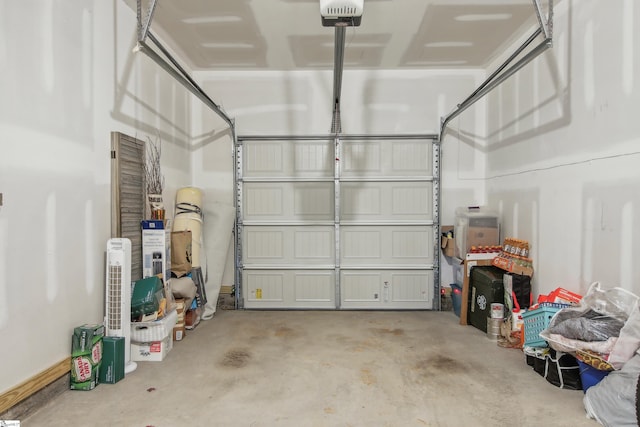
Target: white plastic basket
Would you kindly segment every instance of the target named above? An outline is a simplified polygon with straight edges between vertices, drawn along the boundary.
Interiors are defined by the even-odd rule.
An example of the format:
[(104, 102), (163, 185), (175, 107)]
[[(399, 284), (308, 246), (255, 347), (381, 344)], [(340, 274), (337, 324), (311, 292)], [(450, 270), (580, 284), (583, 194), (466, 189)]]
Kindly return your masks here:
[(163, 319), (150, 322), (131, 322), (131, 341), (141, 343), (145, 343), (157, 341), (161, 341), (170, 334), (172, 334), (173, 328), (177, 322), (177, 310), (174, 309), (163, 318)]

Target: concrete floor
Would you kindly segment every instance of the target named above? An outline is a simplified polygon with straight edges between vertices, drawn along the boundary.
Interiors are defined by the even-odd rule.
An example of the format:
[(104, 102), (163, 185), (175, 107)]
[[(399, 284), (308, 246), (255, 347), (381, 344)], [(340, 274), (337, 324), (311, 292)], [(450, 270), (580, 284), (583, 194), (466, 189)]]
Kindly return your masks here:
[(387, 312), (219, 311), (213, 319), (203, 322), (174, 347), (163, 362), (138, 362), (138, 369), (116, 385), (102, 384), (92, 391), (67, 391), (21, 422), (23, 426), (212, 426), (590, 426), (599, 426), (595, 421), (586, 419), (580, 391), (559, 389), (534, 372), (526, 363), (521, 350), (501, 348), (473, 326), (460, 326), (453, 312)]

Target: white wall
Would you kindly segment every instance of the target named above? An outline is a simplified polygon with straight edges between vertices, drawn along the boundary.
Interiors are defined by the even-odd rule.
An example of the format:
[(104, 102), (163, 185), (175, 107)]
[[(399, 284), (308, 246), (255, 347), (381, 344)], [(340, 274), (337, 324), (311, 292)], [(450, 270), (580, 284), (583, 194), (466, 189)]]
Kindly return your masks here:
[(0, 370), (0, 394), (68, 357), (70, 353), (72, 328), (81, 324), (102, 322), (104, 309), (104, 254), (110, 230), (110, 131), (119, 131), (144, 139), (160, 134), (163, 141), (163, 169), (168, 185), (165, 197), (172, 198), (176, 188), (190, 183), (190, 159), (187, 147), (190, 140), (190, 96), (145, 56), (132, 54), (135, 38), (135, 13), (119, 0), (72, 0), (60, 2), (16, 1), (0, 2), (0, 189), (5, 202), (0, 208), (0, 341), (3, 349)]
[[(486, 128), (486, 100), (481, 99), (451, 121), (445, 130), (442, 139), (441, 177), (442, 189), (440, 209), (441, 217), (441, 225), (453, 225), (455, 217), (455, 208), (467, 206), (485, 206), (488, 202), (486, 196), (487, 153)], [(440, 287), (448, 287), (455, 282), (454, 275), (454, 264), (460, 263), (455, 258), (443, 256), (441, 252), (440, 265)], [(476, 89), (481, 82), (477, 82), (475, 86), (469, 89), (456, 100), (456, 104), (460, 103)]]
[[(425, 71), (394, 70), (362, 71), (345, 69), (343, 75), (341, 102), (342, 131), (346, 134), (415, 133), (437, 133), (439, 129), (439, 119), (472, 90), (484, 75), (483, 71), (474, 70), (462, 71), (455, 70)], [(205, 90), (236, 122), (238, 135), (328, 135), (331, 127), (333, 84), (333, 70), (319, 71), (269, 71), (199, 72), (194, 75)], [(214, 114), (203, 113), (204, 130), (220, 129), (219, 125), (210, 121)], [(484, 129), (484, 116), (476, 125)]]
[(640, 6), (633, 0), (610, 2), (585, 0), (560, 2), (555, 9), (554, 46), (488, 97), (488, 162), (487, 187), (489, 203), (502, 211), (504, 236), (515, 236), (531, 241), (534, 263), (534, 289), (540, 293), (547, 293), (559, 286), (583, 293), (592, 281), (601, 281), (606, 287), (621, 286), (640, 295), (640, 264), (633, 261), (640, 248), (640, 121), (636, 110), (640, 99), (640, 85), (636, 77), (640, 68)]
[[(450, 70), (428, 71), (358, 71), (346, 69), (343, 74), (341, 102), (342, 131), (346, 134), (438, 134), (440, 120), (484, 80), (485, 74), (482, 70), (454, 71)], [(204, 89), (235, 120), (238, 135), (328, 135), (331, 129), (333, 85), (333, 70), (324, 71), (266, 72), (202, 72), (195, 75)], [(474, 135), (485, 135), (485, 118), (484, 102), (480, 102), (454, 123), (454, 131), (447, 134), (447, 142), (443, 148), (442, 171), (443, 183), (442, 224), (453, 224), (453, 214), (456, 206), (484, 203), (485, 154), (476, 148), (477, 144), (470, 141)], [(194, 181), (214, 200), (233, 204), (233, 162), (231, 157), (232, 143), (223, 122), (204, 106), (194, 106), (194, 112), (201, 107), (202, 127), (193, 133), (201, 137), (194, 145)], [(232, 257), (228, 258), (223, 283), (232, 283)], [(452, 283), (451, 267), (444, 266), (441, 283)]]

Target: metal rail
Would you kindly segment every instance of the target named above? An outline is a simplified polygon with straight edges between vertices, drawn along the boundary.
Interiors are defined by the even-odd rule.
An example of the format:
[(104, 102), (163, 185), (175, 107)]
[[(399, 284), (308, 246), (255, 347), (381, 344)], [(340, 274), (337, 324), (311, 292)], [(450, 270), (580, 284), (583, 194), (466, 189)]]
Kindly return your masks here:
[[(548, 9), (548, 15), (544, 18), (539, 0), (533, 0), (535, 11), (540, 25), (528, 39), (511, 55), (470, 95), (461, 103), (457, 105), (456, 109), (448, 115), (441, 119), (440, 140), (450, 121), (459, 115), (488, 93), (542, 53), (552, 46), (552, 36), (553, 0), (549, 0)], [(544, 40), (513, 65), (507, 68), (541, 33), (545, 36)]]
[[(553, 0), (548, 0), (548, 10), (547, 17), (543, 16), (540, 0), (532, 0), (538, 20), (539, 26), (525, 42), (520, 46), (475, 90), (448, 115), (442, 118), (439, 136), (434, 146), (434, 192), (434, 220), (437, 225), (434, 238), (438, 243), (440, 234), (440, 220), (441, 178), (439, 161), (441, 156), (443, 135), (449, 122), (475, 103), (546, 50), (552, 47), (553, 35)], [(440, 254), (439, 249), (436, 245), (435, 249), (434, 283), (435, 290), (434, 301), (434, 309), (440, 309), (439, 303), (440, 269)], [(544, 40), (514, 64), (510, 66), (513, 61), (520, 56), (531, 43), (542, 33)]]
[[(143, 52), (151, 59), (167, 72), (225, 121), (234, 130), (234, 121), (223, 111), (189, 75), (186, 71), (170, 53), (149, 30), (156, 3), (156, 0), (154, 0), (147, 14), (146, 22), (142, 23), (141, 0), (137, 0), (138, 32), (138, 40), (133, 52)], [(146, 40), (147, 36), (153, 43), (170, 62), (168, 62), (152, 48), (147, 45)]]
[(340, 110), (340, 102), (342, 81), (342, 77), (344, 65), (345, 33), (345, 26), (336, 26), (335, 29), (334, 67), (333, 98), (333, 109), (331, 131), (332, 133), (337, 134), (342, 132)]
[[(309, 140), (333, 140), (336, 136), (332, 134), (326, 135), (238, 135), (238, 141), (255, 141), (294, 140), (298, 141)], [(403, 139), (401, 140), (412, 139), (431, 139), (435, 140), (438, 138), (438, 134), (377, 134), (373, 135), (357, 134), (340, 134), (340, 140), (357, 140), (361, 139), (376, 140)]]

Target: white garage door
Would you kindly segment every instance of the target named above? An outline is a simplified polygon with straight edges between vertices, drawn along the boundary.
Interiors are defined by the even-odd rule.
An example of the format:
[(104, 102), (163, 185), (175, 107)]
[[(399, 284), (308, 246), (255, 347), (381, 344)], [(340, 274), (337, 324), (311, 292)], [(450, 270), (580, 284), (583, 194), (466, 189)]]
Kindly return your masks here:
[(237, 249), (238, 281), (241, 285), (241, 305), (245, 308), (312, 309), (434, 309), (435, 278), (436, 196), (434, 163), (434, 137), (343, 137), (337, 138), (239, 138), (236, 147), (238, 223), (237, 228)]

